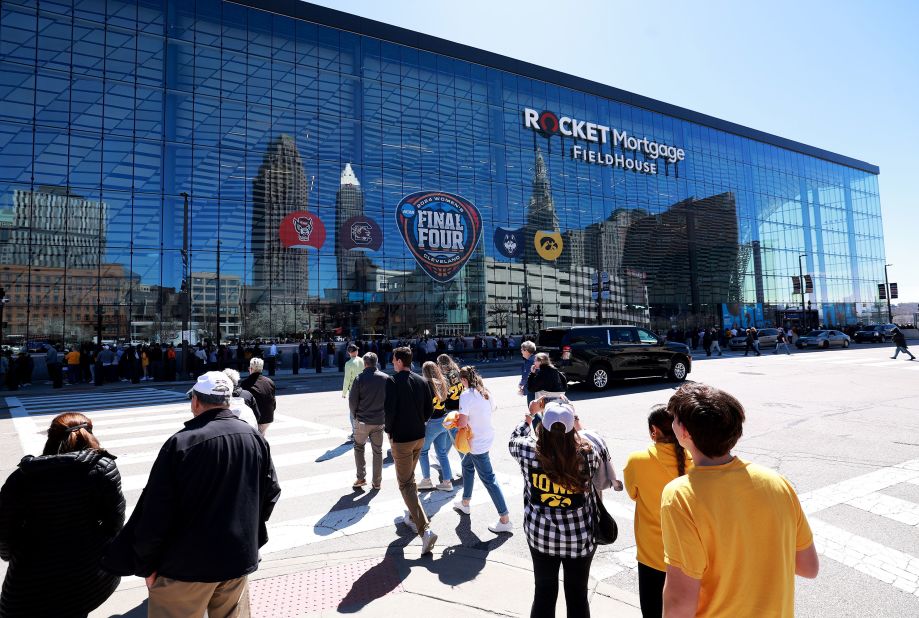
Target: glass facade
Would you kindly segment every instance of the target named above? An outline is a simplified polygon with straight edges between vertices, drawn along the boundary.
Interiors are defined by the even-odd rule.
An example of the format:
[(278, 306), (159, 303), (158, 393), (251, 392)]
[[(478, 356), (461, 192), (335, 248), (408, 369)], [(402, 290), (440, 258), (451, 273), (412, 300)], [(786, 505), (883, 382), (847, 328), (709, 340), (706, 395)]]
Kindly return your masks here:
[[(766, 325), (785, 320), (802, 302), (791, 277), (811, 275), (814, 289), (805, 298), (825, 324), (845, 324), (877, 310), (877, 283), (883, 281), (884, 249), (876, 168), (814, 155), (776, 138), (763, 140), (477, 62), (310, 21), (311, 7), (296, 2), (298, 18), (219, 0), (4, 0), (0, 6), (0, 285), (6, 292), (4, 340), (90, 341), (101, 327), (103, 339), (177, 340), (185, 328), (202, 337), (275, 337), (309, 333), (406, 336), (420, 334), (533, 332), (539, 326), (604, 322), (646, 323), (659, 330), (721, 323), (724, 314)], [(437, 279), (417, 251), (422, 220), (441, 226), (433, 237), (475, 243)], [(404, 206), (403, 198), (422, 192), (444, 192), (472, 203), (480, 218), (422, 217), (422, 202)], [(684, 157), (654, 156), (650, 143), (679, 147)], [(449, 248), (434, 245), (425, 256), (451, 261)], [(435, 213), (452, 212), (446, 202), (435, 202)]]

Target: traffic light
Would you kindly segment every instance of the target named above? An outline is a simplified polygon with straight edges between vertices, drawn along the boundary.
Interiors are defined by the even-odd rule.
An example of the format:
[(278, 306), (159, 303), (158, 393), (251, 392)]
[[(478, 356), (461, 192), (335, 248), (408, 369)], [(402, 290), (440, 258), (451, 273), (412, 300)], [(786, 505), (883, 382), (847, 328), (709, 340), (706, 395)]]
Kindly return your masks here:
[(897, 299), (898, 297), (898, 290), (897, 283), (891, 283), (889, 284), (890, 292), (890, 298), (893, 299)]
[(878, 286), (879, 299), (884, 301), (887, 297), (885, 284), (881, 283)]

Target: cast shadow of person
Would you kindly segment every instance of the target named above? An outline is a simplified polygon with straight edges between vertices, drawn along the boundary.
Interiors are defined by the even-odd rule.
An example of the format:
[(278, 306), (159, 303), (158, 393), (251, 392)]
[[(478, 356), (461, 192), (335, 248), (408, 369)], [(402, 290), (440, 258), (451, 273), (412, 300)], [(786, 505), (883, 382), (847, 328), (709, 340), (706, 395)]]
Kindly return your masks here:
[(322, 462), (336, 458), (349, 452), (353, 451), (354, 446), (352, 442), (346, 442), (336, 447), (328, 450), (317, 458), (315, 462)]
[(422, 567), (435, 574), (444, 585), (455, 586), (474, 580), (484, 568), (490, 552), (498, 548), (510, 539), (511, 535), (501, 534), (488, 541), (481, 540), (472, 530), (469, 515), (462, 515), (456, 529), (461, 544), (447, 547), (436, 557), (430, 554), (420, 556), (416, 558), (406, 558), (404, 549), (419, 537), (403, 525), (397, 526), (397, 531), (401, 536), (388, 545), (384, 557), (360, 576), (337, 606), (338, 613), (358, 613), (374, 601), (396, 590), (409, 575), (413, 567)]
[(110, 618), (147, 618), (148, 614), (148, 606), (149, 600), (145, 598), (142, 603), (123, 614), (113, 614), (108, 617)]
[(320, 520), (314, 524), (314, 533), (319, 536), (327, 536), (345, 528), (352, 526), (359, 522), (370, 511), (370, 502), (381, 490), (373, 489), (365, 493), (359, 489), (353, 489), (351, 492), (341, 497)]

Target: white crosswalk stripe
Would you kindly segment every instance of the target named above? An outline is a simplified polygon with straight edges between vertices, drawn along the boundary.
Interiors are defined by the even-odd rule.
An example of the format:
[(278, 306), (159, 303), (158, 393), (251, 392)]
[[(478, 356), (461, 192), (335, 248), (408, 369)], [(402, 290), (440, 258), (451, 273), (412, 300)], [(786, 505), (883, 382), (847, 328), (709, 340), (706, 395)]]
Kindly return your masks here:
[(134, 406), (148, 406), (164, 403), (185, 400), (187, 395), (179, 391), (149, 387), (111, 391), (101, 391), (62, 393), (44, 396), (26, 396), (24, 392), (20, 399), (24, 404), (29, 414), (48, 414), (75, 411), (79, 412), (104, 410), (116, 408), (123, 411), (123, 408)]

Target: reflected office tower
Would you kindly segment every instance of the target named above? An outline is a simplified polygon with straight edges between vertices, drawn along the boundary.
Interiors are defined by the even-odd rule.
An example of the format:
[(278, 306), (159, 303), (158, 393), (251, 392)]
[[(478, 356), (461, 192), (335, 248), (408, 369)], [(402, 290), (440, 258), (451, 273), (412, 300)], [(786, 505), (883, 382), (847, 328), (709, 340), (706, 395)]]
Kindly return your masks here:
[(308, 184), (301, 156), (292, 137), (282, 134), (270, 143), (253, 183), (252, 232), (251, 244), (253, 253), (252, 296), (250, 302), (292, 303), (305, 300), (308, 294), (308, 256), (305, 249), (285, 248), (280, 241), (279, 229), (282, 221), (290, 212), (308, 209)]
[(542, 261), (534, 247), (534, 238), (537, 231), (559, 231), (559, 223), (551, 191), (547, 167), (540, 149), (537, 147), (532, 186), (532, 192), (527, 209), (524, 239), (525, 245), (525, 261), (531, 264), (538, 263)]
[(11, 265), (16, 264), (25, 265), (30, 264), (34, 267), (88, 269), (96, 268), (99, 260), (106, 252), (107, 206), (105, 202), (88, 199), (72, 193), (67, 187), (53, 186), (41, 186), (32, 191), (17, 188), (12, 193), (12, 208), (0, 209), (0, 240), (0, 264)]
[[(349, 162), (341, 173), (340, 186), (336, 196), (336, 207), (335, 228), (338, 234), (348, 234), (349, 230), (342, 230), (343, 223), (352, 217), (364, 214), (364, 195), (359, 183)], [(346, 300), (349, 291), (364, 291), (366, 286), (359, 286), (357, 279), (366, 279), (366, 277), (357, 277), (362, 254), (342, 247), (342, 238), (337, 238), (335, 250), (339, 292), (342, 298)]]

